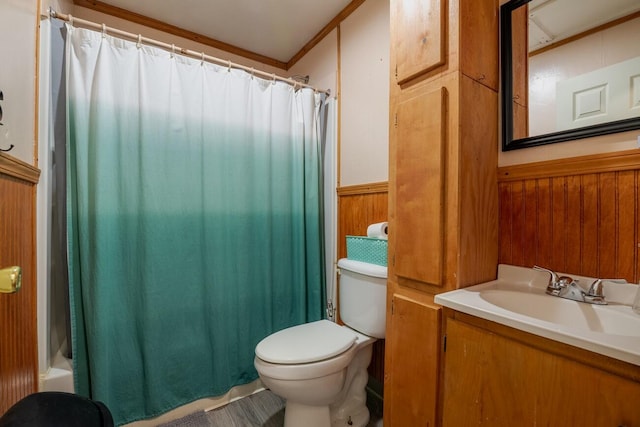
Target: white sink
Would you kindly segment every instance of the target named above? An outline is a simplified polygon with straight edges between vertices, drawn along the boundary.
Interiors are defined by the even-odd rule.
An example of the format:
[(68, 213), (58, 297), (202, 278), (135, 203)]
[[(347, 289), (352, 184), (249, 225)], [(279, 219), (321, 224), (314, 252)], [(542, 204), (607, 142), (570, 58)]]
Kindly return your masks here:
[[(506, 265), (499, 265), (497, 280), (435, 296), (435, 303), (472, 315), (602, 354), (640, 366), (640, 316), (631, 310), (631, 305), (638, 285), (605, 282), (604, 293), (609, 305), (594, 305), (547, 295), (545, 291), (549, 278), (549, 274), (531, 269)], [(587, 286), (595, 279), (567, 274)]]
[(547, 295), (495, 289), (488, 289), (480, 292), (480, 297), (491, 304), (509, 311), (540, 320), (564, 326), (568, 328), (584, 331), (634, 337), (640, 337), (640, 317), (629, 310), (628, 313), (621, 312), (610, 307), (581, 303)]

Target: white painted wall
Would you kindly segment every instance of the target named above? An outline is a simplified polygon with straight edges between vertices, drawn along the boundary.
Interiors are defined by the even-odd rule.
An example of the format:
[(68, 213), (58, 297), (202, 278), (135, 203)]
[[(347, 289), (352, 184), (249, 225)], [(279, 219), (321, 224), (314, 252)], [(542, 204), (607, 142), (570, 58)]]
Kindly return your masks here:
[(67, 14), (69, 13), (74, 14), (74, 7), (73, 0), (41, 0), (41, 9), (43, 13), (47, 13), (50, 8), (58, 12)]
[(12, 143), (14, 147), (9, 154), (29, 164), (35, 164), (34, 156), (35, 142), (35, 92), (36, 82), (35, 57), (37, 14), (37, 0), (0, 0), (0, 89), (3, 93), (4, 99), (0, 103), (3, 113), (0, 129), (0, 149), (7, 149)]
[[(339, 41), (336, 29), (289, 70), (291, 74), (310, 75), (310, 84), (322, 89), (330, 88), (332, 95), (336, 94), (337, 71), (340, 67), (340, 161), (338, 186), (345, 186), (387, 181), (388, 177), (389, 68), (389, 0), (368, 0), (341, 23)], [(338, 54), (340, 62), (338, 67)]]
[(331, 96), (335, 97), (337, 93), (338, 59), (337, 49), (338, 45), (338, 30), (336, 28), (303, 57), (289, 70), (285, 73), (286, 76), (303, 75), (309, 75), (309, 84), (316, 88), (324, 90), (330, 90)]
[(389, 57), (390, 53), (389, 0), (367, 0), (341, 24), (340, 51), (341, 75), (341, 137), (339, 186), (343, 186), (388, 181), (389, 98)]

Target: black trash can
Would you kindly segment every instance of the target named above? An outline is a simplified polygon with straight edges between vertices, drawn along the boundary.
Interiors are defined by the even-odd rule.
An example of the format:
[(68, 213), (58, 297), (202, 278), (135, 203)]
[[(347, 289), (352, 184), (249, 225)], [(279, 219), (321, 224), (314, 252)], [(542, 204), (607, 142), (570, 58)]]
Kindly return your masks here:
[(85, 398), (72, 393), (54, 392), (39, 392), (25, 397), (11, 407), (0, 419), (0, 427), (55, 427), (114, 427), (113, 419), (109, 410), (103, 403)]

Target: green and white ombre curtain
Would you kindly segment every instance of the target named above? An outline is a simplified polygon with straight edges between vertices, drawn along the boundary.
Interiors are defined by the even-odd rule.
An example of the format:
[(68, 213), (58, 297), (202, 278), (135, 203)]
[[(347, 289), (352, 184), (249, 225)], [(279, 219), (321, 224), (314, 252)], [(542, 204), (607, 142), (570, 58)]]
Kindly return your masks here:
[(255, 344), (276, 330), (323, 317), (322, 145), (321, 116), (324, 95), (255, 77), (243, 71), (222, 67), (68, 25), (66, 60), (68, 103), (68, 239), (76, 392), (107, 403), (118, 424), (153, 416), (202, 397), (223, 394), (232, 387), (258, 378), (253, 365)]

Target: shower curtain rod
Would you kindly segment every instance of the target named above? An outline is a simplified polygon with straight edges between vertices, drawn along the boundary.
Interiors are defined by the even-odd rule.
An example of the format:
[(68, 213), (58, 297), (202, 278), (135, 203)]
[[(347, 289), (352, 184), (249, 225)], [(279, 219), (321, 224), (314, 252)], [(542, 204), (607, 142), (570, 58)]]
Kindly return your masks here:
[(241, 69), (253, 75), (260, 76), (267, 80), (280, 81), (293, 85), (294, 89), (299, 86), (312, 89), (317, 92), (330, 95), (330, 90), (320, 90), (308, 84), (302, 83), (290, 78), (279, 76), (274, 73), (269, 73), (262, 71), (226, 60), (211, 56), (201, 52), (179, 47), (173, 44), (166, 43), (137, 34), (131, 33), (101, 24), (86, 20), (74, 17), (70, 14), (64, 14), (56, 12), (53, 8), (49, 8), (49, 13), (50, 17), (59, 19), (70, 23), (72, 26), (77, 23), (90, 28), (99, 30), (106, 34), (108, 33), (129, 39), (138, 43), (156, 46), (173, 53), (177, 53), (197, 59), (214, 63), (231, 68)]

